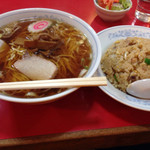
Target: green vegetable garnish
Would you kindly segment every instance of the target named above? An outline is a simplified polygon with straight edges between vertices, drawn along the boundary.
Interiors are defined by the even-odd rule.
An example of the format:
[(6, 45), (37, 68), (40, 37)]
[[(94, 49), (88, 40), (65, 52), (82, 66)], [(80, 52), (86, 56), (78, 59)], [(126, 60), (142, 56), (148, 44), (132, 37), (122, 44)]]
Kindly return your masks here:
[(111, 10), (124, 10), (123, 6), (121, 5), (123, 4), (118, 3), (114, 3), (111, 8)]
[(116, 76), (116, 74), (114, 74), (114, 78), (117, 83), (118, 81), (118, 80)]
[(81, 60), (81, 65), (84, 66), (85, 60), (83, 57)]
[(148, 65), (150, 65), (150, 59), (146, 58), (145, 58), (144, 62)]
[(84, 69), (88, 70), (90, 68), (88, 66), (84, 66)]
[(123, 8), (126, 9), (130, 7), (131, 5), (131, 3), (127, 0), (119, 0), (120, 4), (122, 4)]
[(81, 65), (82, 65), (84, 69), (88, 70), (90, 68), (86, 65), (85, 64), (85, 59), (83, 57), (81, 60)]

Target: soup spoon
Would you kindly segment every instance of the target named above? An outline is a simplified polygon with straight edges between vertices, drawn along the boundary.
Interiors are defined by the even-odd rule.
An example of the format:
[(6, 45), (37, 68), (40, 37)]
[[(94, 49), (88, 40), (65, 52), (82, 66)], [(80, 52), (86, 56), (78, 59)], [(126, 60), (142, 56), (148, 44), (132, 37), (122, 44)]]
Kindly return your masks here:
[(97, 86), (106, 86), (107, 84), (107, 82), (106, 77), (87, 77), (83, 78), (76, 78), (60, 79), (43, 80), (27, 81), (10, 82), (6, 82), (0, 83), (0, 90), (12, 90), (29, 89), (36, 89), (53, 88), (63, 88), (80, 87)]
[(141, 79), (143, 80), (139, 80), (132, 83), (128, 85), (127, 90), (126, 88), (127, 93), (128, 93), (136, 97), (147, 99), (150, 99), (150, 79)]

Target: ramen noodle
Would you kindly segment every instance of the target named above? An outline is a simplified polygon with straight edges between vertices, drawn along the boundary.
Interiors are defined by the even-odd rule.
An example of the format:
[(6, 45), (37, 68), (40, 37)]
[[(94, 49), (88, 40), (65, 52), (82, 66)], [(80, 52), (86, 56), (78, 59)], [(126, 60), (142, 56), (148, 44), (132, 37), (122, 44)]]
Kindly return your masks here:
[[(90, 65), (91, 61), (92, 53), (91, 46), (86, 36), (80, 31), (74, 27), (66, 23), (54, 20), (48, 19), (37, 19), (25, 19), (13, 22), (0, 28), (0, 82), (13, 82), (18, 81), (41, 80), (53, 79), (70, 78), (74, 78), (82, 76), (86, 74)], [(33, 97), (40, 97), (52, 95), (63, 91), (66, 89), (37, 89), (35, 90), (27, 90), (3, 91), (2, 92), (11, 96), (28, 98)]]

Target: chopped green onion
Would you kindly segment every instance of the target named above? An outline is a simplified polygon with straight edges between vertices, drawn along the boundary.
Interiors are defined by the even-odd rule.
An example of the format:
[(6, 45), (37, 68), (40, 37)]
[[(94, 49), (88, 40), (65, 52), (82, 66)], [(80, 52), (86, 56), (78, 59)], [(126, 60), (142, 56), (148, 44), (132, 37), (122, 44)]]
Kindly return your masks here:
[(82, 65), (84, 69), (88, 70), (90, 68), (86, 65), (85, 64), (85, 59), (83, 57), (81, 60), (81, 65)]
[(146, 58), (145, 58), (144, 62), (148, 65), (150, 65), (150, 59)]
[(83, 67), (85, 60), (83, 57), (81, 60), (81, 64)]
[(84, 69), (88, 70), (90, 68), (88, 66), (84, 66)]
[(117, 83), (118, 81), (118, 80), (116, 76), (116, 74), (114, 74), (114, 78)]

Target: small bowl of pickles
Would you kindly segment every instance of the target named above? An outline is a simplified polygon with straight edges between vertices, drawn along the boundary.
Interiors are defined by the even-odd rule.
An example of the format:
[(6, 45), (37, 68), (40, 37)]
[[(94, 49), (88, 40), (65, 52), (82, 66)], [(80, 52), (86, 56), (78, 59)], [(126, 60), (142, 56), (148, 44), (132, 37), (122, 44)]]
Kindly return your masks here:
[(94, 0), (94, 6), (95, 4), (96, 11), (99, 17), (105, 21), (111, 21), (109, 22), (117, 21), (123, 18), (127, 12), (131, 9), (132, 5), (132, 1), (130, 0)]

